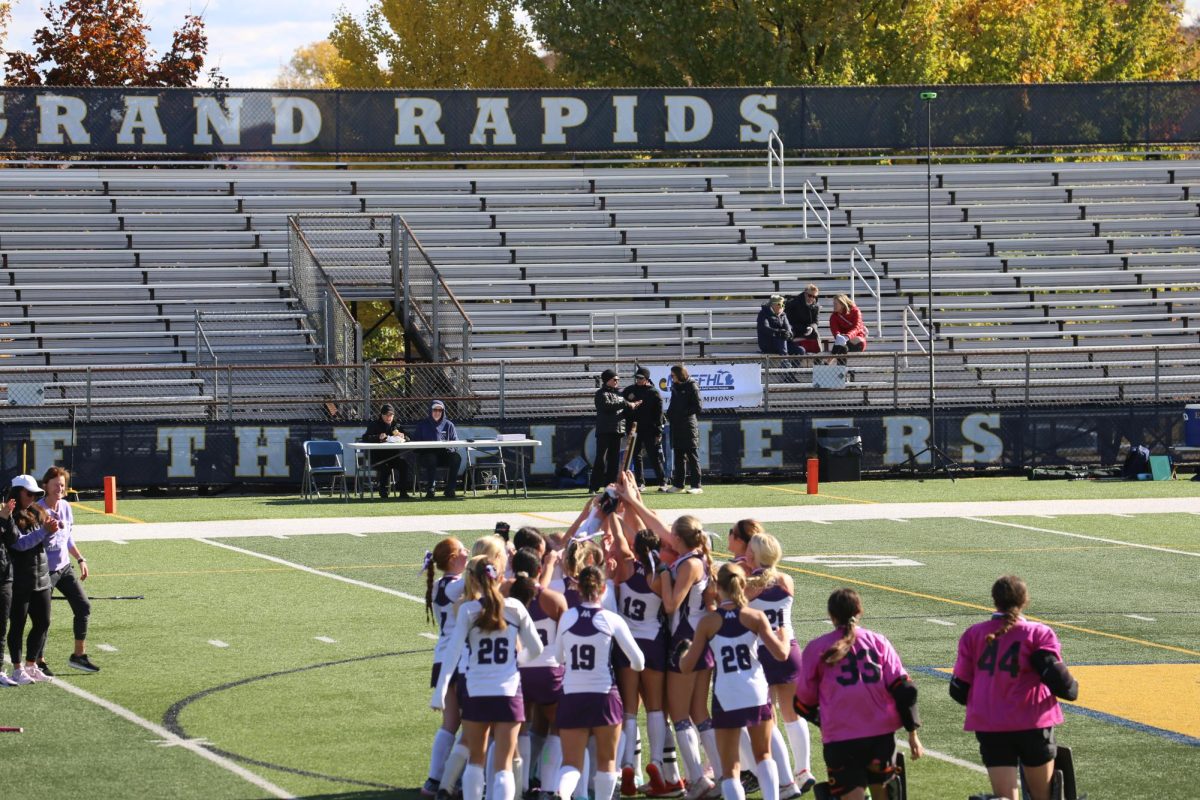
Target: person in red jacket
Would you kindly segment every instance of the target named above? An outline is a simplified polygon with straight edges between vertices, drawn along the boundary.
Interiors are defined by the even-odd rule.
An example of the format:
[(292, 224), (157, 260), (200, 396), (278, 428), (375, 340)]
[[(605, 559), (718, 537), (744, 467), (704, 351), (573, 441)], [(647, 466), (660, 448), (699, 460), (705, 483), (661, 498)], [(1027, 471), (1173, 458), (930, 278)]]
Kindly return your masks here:
[(868, 335), (861, 312), (852, 299), (845, 295), (838, 295), (834, 301), (834, 310), (829, 319), (830, 328), (833, 339), (831, 343), (831, 352), (837, 356), (850, 352), (861, 352), (865, 349)]

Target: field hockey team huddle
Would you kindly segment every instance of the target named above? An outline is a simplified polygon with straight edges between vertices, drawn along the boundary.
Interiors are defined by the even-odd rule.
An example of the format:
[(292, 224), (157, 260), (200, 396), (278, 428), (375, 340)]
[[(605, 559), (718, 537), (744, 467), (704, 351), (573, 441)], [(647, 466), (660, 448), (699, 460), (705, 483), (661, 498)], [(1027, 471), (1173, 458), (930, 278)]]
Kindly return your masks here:
[[(615, 483), (617, 510), (602, 515), (594, 498), (565, 533), (549, 536), (525, 527), (509, 538), (506, 524), (467, 549), (451, 536), (426, 553), (427, 611), (441, 631), (434, 653), (431, 706), (442, 713), (422, 794), (449, 800), (461, 783), (462, 800), (512, 800), (539, 792), (548, 800), (637, 796), (741, 799), (756, 786), (765, 800), (788, 800), (812, 790), (809, 722), (820, 727), (830, 795), (848, 798), (884, 798), (895, 770), (895, 731), (905, 728), (912, 757), (922, 756), (916, 689), (889, 640), (861, 626), (862, 601), (853, 589), (837, 589), (826, 604), (833, 630), (800, 648), (792, 630), (793, 580), (775, 569), (782, 555), (780, 543), (753, 520), (741, 520), (728, 531), (729, 563), (715, 564), (699, 519), (684, 515), (668, 526), (645, 506), (630, 472)], [(1056, 697), (1073, 699), (1078, 688), (1063, 664), (1054, 631), (1020, 616), (1029, 596), (1021, 579), (1006, 576), (992, 588), (997, 614), (965, 631), (949, 693), (967, 707), (966, 730), (975, 731), (996, 796), (1016, 799), (1018, 760), (1025, 769), (1025, 788), (1035, 800), (1048, 799), (1055, 756), (1054, 727), (1063, 720)], [(648, 752), (645, 760), (637, 716), (644, 705)]]

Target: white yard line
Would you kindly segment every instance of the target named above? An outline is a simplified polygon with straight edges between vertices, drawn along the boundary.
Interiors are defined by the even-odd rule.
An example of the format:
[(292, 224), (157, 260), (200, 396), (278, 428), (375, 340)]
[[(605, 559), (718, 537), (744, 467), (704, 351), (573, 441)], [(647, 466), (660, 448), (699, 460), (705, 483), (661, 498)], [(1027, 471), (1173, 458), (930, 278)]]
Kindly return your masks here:
[(229, 644), (223, 641), (214, 639), (207, 641), (210, 645), (220, 649), (229, 648), (230, 646)]
[(1107, 538), (1056, 530), (1024, 525), (993, 519), (986, 519), (968, 516), (963, 518), (971, 521), (997, 525), (1062, 536), (1125, 546), (1129, 547), (1192, 557), (1200, 557), (1200, 552), (1192, 552)]
[(925, 621), (929, 623), (945, 626), (955, 627), (955, 623), (952, 622), (934, 618), (927, 618)]
[(321, 642), (330, 644), (337, 643), (337, 640), (330, 637), (324, 636), (318, 636), (314, 639)]
[(1149, 622), (1154, 622), (1157, 620), (1155, 618), (1141, 615), (1137, 614), (1125, 614), (1124, 616), (1132, 619)]
[(436, 642), (440, 638), (436, 635), (428, 632), (420, 632), (418, 635)]
[(205, 748), (200, 740), (185, 739), (121, 706), (61, 680), (54, 680), (52, 685), (94, 704), (154, 734), (168, 744), (186, 749), (228, 771), (276, 798), (294, 798), (293, 794), (228, 759), (214, 753)]
[(97, 644), (96, 647), (103, 652), (114, 653), (118, 652), (118, 648), (108, 644)]
[[(962, 759), (934, 750), (928, 748), (924, 748), (924, 756), (932, 758), (961, 767), (980, 774), (987, 775), (987, 770), (982, 765)], [(896, 739), (896, 742), (898, 746), (906, 750), (910, 750), (907, 740)]]

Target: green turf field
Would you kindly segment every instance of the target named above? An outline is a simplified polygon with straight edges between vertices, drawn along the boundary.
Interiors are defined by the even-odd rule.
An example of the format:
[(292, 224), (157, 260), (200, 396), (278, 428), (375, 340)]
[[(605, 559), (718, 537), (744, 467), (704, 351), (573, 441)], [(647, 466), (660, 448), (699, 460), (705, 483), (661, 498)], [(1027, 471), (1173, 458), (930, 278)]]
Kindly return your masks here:
[[(25, 734), (0, 734), (6, 796), (270, 798), (272, 790), (229, 771), (241, 767), (285, 793), (307, 797), (415, 797), (428, 767), (428, 746), (440, 717), (428, 709), (431, 640), (420, 602), (425, 586), (416, 569), (434, 533), (379, 534), (87, 543), (93, 596), (145, 596), (142, 600), (95, 600), (89, 650), (104, 671), (93, 676), (62, 669), (70, 649), (70, 616), (64, 603), (56, 602), (48, 658), (65, 682), (115, 706), (106, 707), (51, 684), (0, 690), (0, 725), (24, 725)], [(998, 574), (1014, 572), (1028, 580), (1033, 598), (1029, 614), (1054, 624), (1081, 683), (1080, 707), (1060, 729), (1060, 742), (1074, 746), (1081, 787), (1092, 798), (1189, 798), (1200, 761), (1200, 594), (1196, 589), (1200, 520), (1195, 514), (1127, 516), (774, 523), (798, 587), (794, 621), (799, 639), (828, 631), (823, 611), (828, 592), (841, 585), (855, 586), (865, 598), (865, 624), (891, 637), (920, 688), (924, 745), (941, 755), (911, 765), (909, 786), (914, 799), (962, 798), (987, 786), (984, 776), (952, 760), (979, 763), (973, 737), (961, 731), (962, 709), (949, 699), (942, 669), (951, 667), (960, 631), (986, 615), (990, 583)], [(838, 502), (1190, 495), (1195, 484), (1041, 484), (1001, 481), (837, 484)], [(302, 506), (260, 497), (128, 501), (119, 510), (128, 517), (183, 519), (338, 513), (368, 514), (383, 503)], [(736, 505), (812, 502), (805, 496), (767, 488), (717, 487), (700, 497), (652, 497), (657, 507)], [(581, 502), (580, 495), (547, 501), (502, 501), (514, 509), (569, 509)], [(499, 513), (497, 499), (453, 503), (456, 512)], [(161, 731), (195, 741), (189, 747), (225, 758), (216, 765)], [(158, 727), (150, 731), (114, 713), (121, 708)], [(389, 503), (386, 510), (420, 508), (424, 503)], [(844, 556), (880, 556), (871, 567)], [(818, 746), (813, 769), (824, 773)], [(81, 511), (80, 523), (100, 520)]]

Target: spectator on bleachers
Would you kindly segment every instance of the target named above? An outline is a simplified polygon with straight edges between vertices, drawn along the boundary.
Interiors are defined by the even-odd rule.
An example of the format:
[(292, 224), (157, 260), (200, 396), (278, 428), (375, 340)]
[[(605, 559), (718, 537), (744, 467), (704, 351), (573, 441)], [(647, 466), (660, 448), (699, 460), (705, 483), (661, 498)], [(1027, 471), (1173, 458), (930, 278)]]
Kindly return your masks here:
[(662, 451), (663, 405), (659, 390), (652, 385), (650, 371), (644, 367), (638, 367), (634, 374), (634, 383), (624, 389), (623, 395), (628, 402), (641, 401), (642, 405), (626, 414), (629, 420), (637, 423), (633, 468), (640, 490), (645, 490), (644, 460), (648, 458), (660, 485), (660, 491), (666, 491), (667, 483)]
[[(400, 450), (369, 450), (371, 464), (376, 473), (379, 494), (382, 499), (388, 499), (394, 476), (400, 498), (408, 498), (408, 464)], [(363, 443), (378, 443), (385, 442), (392, 437), (399, 437), (399, 441), (406, 441), (407, 437), (395, 421), (395, 414), (392, 405), (384, 403), (381, 407), (379, 416), (370, 422), (362, 438)]]
[[(447, 448), (419, 451), (418, 466), (426, 480), (426, 500), (435, 498), (434, 485), (438, 468), (445, 467), (447, 472), (444, 494), (446, 498), (453, 499), (457, 497), (457, 487), (458, 475), (461, 465), (461, 455), (457, 449)], [(454, 424), (447, 418), (444, 402), (435, 399), (431, 404), (429, 416), (418, 423), (415, 433), (415, 441), (458, 441)]]
[(626, 432), (626, 415), (628, 411), (635, 410), (641, 405), (641, 401), (627, 401), (618, 388), (618, 375), (615, 370), (605, 369), (601, 376), (601, 385), (594, 395), (594, 402), (597, 414), (595, 434), (596, 438), (595, 458), (590, 477), (590, 490), (594, 492), (616, 481), (620, 468), (619, 457), (621, 441)]
[[(849, 352), (861, 352), (865, 349), (868, 336), (861, 312), (852, 299), (845, 295), (838, 295), (834, 301), (834, 310), (830, 317), (830, 328), (833, 339), (831, 343), (831, 352), (836, 355), (843, 355)], [(844, 364), (844, 359), (838, 361)]]
[(799, 348), (808, 353), (819, 353), (822, 349), (821, 339), (819, 333), (819, 288), (810, 282), (803, 294), (793, 296), (785, 302), (784, 311), (793, 332), (793, 343)]
[(793, 332), (784, 311), (784, 298), (780, 295), (772, 295), (767, 303), (761, 307), (757, 319), (757, 334), (759, 350), (764, 354), (779, 355), (795, 354), (802, 351), (792, 342)]
[(698, 415), (702, 409), (701, 397), (698, 386), (682, 363), (671, 366), (671, 397), (666, 413), (670, 426), (670, 432), (674, 463), (670, 492), (682, 491), (686, 480), (689, 493), (697, 494), (702, 493), (700, 468), (698, 458), (699, 436)]

